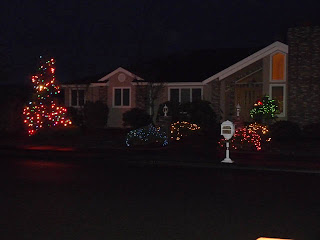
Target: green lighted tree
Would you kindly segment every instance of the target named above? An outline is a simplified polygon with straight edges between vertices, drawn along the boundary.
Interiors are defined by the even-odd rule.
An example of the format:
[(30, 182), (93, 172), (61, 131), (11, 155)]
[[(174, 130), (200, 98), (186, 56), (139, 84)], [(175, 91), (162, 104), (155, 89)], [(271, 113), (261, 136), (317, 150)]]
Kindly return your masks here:
[(276, 101), (272, 99), (269, 99), (269, 96), (265, 96), (261, 99), (263, 100), (257, 100), (253, 107), (250, 111), (250, 115), (252, 119), (253, 118), (255, 122), (261, 123), (264, 122), (268, 122), (276, 118), (276, 115), (279, 109), (279, 107)]

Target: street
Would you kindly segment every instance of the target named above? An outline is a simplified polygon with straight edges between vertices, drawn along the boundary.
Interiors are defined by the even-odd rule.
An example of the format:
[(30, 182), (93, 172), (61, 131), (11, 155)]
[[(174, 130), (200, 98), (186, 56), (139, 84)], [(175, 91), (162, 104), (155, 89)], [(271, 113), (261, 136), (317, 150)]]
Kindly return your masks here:
[(314, 174), (238, 170), (172, 167), (113, 165), (100, 163), (56, 161), (52, 160), (12, 159), (8, 157), (1, 160), (0, 177), (0, 186), (1, 192), (0, 239), (47, 239), (147, 239), (179, 239), (254, 240), (261, 236), (296, 239), (320, 239), (320, 190), (319, 185), (320, 175)]

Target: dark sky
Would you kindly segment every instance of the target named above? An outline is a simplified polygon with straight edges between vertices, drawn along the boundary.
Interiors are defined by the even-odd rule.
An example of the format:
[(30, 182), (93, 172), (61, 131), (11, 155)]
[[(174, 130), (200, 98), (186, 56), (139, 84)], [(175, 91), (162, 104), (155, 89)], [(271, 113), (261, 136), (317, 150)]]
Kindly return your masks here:
[(175, 1), (171, 0), (113, 1), (84, 1), (78, 0), (50, 1), (43, 1), (9, 0), (0, 7), (0, 66), (5, 72), (10, 73), (8, 81), (21, 83), (29, 81), (29, 77), (36, 69), (39, 56), (43, 55), (56, 58), (57, 64), (57, 77), (61, 82), (111, 70), (118, 67), (153, 57), (162, 56), (176, 52), (204, 49), (245, 47), (253, 47), (266, 45), (277, 39), (284, 39), (287, 28), (305, 22), (318, 23), (319, 4), (315, 1), (245, 0), (222, 1), (206, 0), (199, 1), (191, 0)]

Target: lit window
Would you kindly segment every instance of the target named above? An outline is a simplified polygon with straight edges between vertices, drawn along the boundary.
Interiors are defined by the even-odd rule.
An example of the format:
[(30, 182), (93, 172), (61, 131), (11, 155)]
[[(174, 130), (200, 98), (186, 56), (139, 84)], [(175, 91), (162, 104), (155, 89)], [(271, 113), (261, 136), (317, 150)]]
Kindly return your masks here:
[(276, 54), (272, 56), (272, 80), (285, 80), (285, 55), (281, 53), (276, 53)]
[(202, 89), (200, 88), (171, 88), (170, 91), (169, 100), (171, 101), (184, 103), (188, 102), (192, 102), (203, 99), (202, 98)]
[(114, 91), (114, 106), (117, 107), (129, 107), (130, 105), (130, 89), (128, 88), (115, 88)]

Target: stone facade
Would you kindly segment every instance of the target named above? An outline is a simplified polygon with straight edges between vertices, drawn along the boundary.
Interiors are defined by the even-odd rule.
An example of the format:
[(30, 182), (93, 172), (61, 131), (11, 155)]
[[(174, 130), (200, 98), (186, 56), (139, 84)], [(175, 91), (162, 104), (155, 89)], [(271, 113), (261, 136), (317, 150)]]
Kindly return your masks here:
[(289, 59), (288, 70), (288, 120), (295, 122), (302, 126), (312, 123), (320, 122), (320, 99), (319, 95), (320, 87), (320, 27), (299, 27), (295, 28), (290, 28), (288, 31)]

